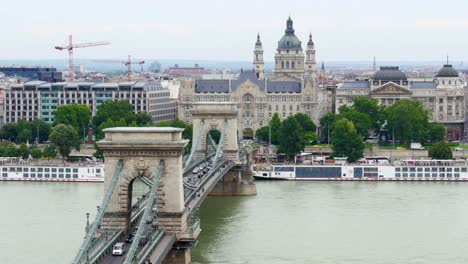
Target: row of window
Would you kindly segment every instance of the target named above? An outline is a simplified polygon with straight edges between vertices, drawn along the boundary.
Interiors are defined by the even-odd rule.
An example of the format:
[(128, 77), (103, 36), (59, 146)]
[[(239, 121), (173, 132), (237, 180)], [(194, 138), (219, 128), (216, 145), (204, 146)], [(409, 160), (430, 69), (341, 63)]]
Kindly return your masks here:
[[(28, 174), (30, 173), (24, 173), (23, 176), (23, 178), (78, 178), (78, 174), (54, 174), (44, 173), (46, 174), (38, 173), (34, 173)], [(7, 176), (8, 178), (8, 173), (2, 173), (2, 177), (6, 178)]]
[(422, 178), (420, 177), (430, 178), (428, 177), (437, 178), (445, 178), (445, 177), (449, 178), (456, 177), (454, 178), (459, 178), (460, 177), (460, 173), (430, 173), (428, 172), (424, 173), (418, 172), (420, 173), (408, 173), (404, 172), (406, 173), (395, 173), (395, 177), (399, 178), (400, 177), (415, 177)]
[(443, 172), (467, 172), (468, 170), (468, 168), (464, 167), (457, 167), (451, 168), (453, 167), (397, 167), (395, 168), (396, 172)]
[[(8, 172), (6, 171), (13, 172), (51, 172), (55, 173), (55, 172), (78, 173), (78, 168), (40, 168), (16, 167), (12, 167), (6, 168), (8, 167), (3, 167), (2, 170), (4, 172)], [(96, 169), (96, 173), (100, 173), (101, 171), (101, 169)]]

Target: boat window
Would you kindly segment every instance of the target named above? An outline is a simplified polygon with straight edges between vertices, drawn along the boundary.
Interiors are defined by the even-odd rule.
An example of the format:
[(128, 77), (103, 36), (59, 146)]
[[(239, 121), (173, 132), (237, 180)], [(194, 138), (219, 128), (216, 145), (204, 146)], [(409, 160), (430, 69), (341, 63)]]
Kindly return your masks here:
[(410, 172), (415, 172), (416, 170), (416, 168), (415, 167), (411, 167), (410, 170)]
[(445, 167), (440, 167), (439, 170), (441, 172), (445, 172)]
[(407, 172), (408, 170), (407, 166), (406, 168), (405, 166), (403, 169), (403, 172)]
[(451, 178), (452, 177), (452, 173), (447, 173), (447, 178)]
[(45, 172), (50, 172), (50, 168), (45, 168)]
[(417, 177), (423, 177), (423, 174), (421, 173), (417, 173)]
[(398, 166), (396, 169), (396, 172), (400, 172), (401, 170), (400, 166), (399, 168)]
[(423, 168), (422, 167), (418, 167), (417, 170), (418, 172), (422, 172), (423, 170)]
[(403, 173), (403, 177), (408, 177), (408, 173)]
[(430, 177), (430, 173), (425, 173), (425, 177)]
[(66, 170), (67, 173), (70, 173), (71, 171), (70, 167), (69, 169), (68, 167)]
[(15, 168), (14, 167), (10, 167), (9, 170), (10, 172), (14, 172), (15, 170)]
[(7, 172), (8, 170), (8, 168), (4, 167), (2, 169), (3, 172)]
[(78, 169), (76, 168), (74, 168), (73, 171), (73, 173), (78, 173)]
[(42, 173), (38, 173), (38, 178), (42, 178), (43, 174), (42, 176)]
[(46, 177), (44, 178), (50, 178), (50, 174), (48, 173), (47, 172), (44, 176)]
[(57, 172), (57, 169), (56, 168), (52, 168), (52, 172)]
[(459, 173), (455, 173), (454, 176), (455, 178), (459, 178), (460, 176), (460, 174)]
[(35, 172), (35, 168), (31, 168), (30, 171), (31, 172)]
[(461, 168), (461, 172), (467, 172), (467, 168), (465, 167), (463, 168)]
[(35, 178), (36, 176), (36, 174), (34, 173), (32, 173), (30, 174), (31, 178)]
[(24, 172), (28, 172), (29, 170), (29, 168), (24, 168), (23, 170)]
[(4, 177), (8, 177), (8, 173), (2, 173), (3, 178)]
[(415, 173), (410, 173), (410, 177), (415, 177)]
[(437, 178), (437, 173), (432, 173), (432, 177), (434, 178)]
[(66, 178), (71, 178), (71, 175), (70, 174), (66, 174)]
[(437, 172), (437, 167), (433, 167), (431, 168), (432, 172)]
[(429, 167), (425, 167), (427, 168), (424, 168), (425, 173), (426, 172), (430, 172), (430, 168)]
[(445, 175), (444, 173), (440, 173), (439, 176), (440, 177), (442, 178), (446, 176)]
[(37, 168), (37, 172), (43, 172), (43, 168)]
[(63, 168), (59, 168), (59, 172), (63, 173), (64, 171), (64, 169)]
[(400, 177), (401, 174), (400, 173), (396, 173), (395, 175), (396, 177)]
[(60, 173), (59, 176), (59, 178), (64, 178), (64, 174), (62, 173)]
[(57, 175), (56, 174), (52, 174), (52, 178), (57, 178)]
[(73, 178), (78, 178), (78, 174), (73, 174)]
[(18, 167), (17, 170), (17, 172), (22, 172), (22, 168), (20, 167)]
[[(288, 167), (274, 167), (274, 171), (277, 172), (292, 172), (294, 171), (294, 167), (290, 166)], [(101, 169), (96, 169), (96, 171), (99, 170)]]
[(446, 172), (447, 171), (448, 172), (452, 172), (452, 168), (447, 168)]
[[(96, 173), (101, 173), (101, 170), (100, 169), (96, 169)], [(293, 171), (293, 170), (292, 169), (292, 171)]]
[(456, 172), (460, 172), (460, 168), (456, 167), (458, 168), (454, 168), (455, 173)]

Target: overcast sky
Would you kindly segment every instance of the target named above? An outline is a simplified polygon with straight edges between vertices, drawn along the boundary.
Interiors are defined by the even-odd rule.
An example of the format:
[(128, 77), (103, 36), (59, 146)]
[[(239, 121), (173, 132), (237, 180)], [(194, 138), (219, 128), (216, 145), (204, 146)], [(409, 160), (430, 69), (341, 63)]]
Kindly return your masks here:
[(74, 1), (54, 0), (1, 1), (0, 30), (0, 59), (66, 59), (68, 54), (53, 49), (53, 45), (65, 45), (68, 34), (73, 34), (75, 43), (99, 41), (111, 41), (110, 46), (76, 49), (75, 58), (124, 59), (128, 54), (144, 59), (247, 60), (251, 60), (257, 32), (261, 34), (266, 60), (272, 61), (278, 41), (284, 33), (286, 18), (291, 14), (297, 36), (302, 40), (304, 49), (308, 34), (312, 32), (316, 47), (318, 60), (333, 61), (356, 61), (371, 60), (374, 55), (380, 60), (444, 60), (446, 52), (456, 62), (468, 59), (468, 0), (386, 0), (294, 0), (274, 1), (240, 0), (224, 1), (194, 0), (188, 1), (166, 0), (78, 0)]

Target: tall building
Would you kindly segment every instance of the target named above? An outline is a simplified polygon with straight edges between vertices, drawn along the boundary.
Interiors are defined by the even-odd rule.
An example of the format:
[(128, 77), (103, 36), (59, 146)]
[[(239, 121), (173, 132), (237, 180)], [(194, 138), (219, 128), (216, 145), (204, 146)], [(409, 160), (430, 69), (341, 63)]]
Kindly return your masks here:
[(153, 122), (167, 121), (172, 120), (176, 117), (176, 102), (170, 98), (169, 89), (161, 87), (160, 83), (127, 82), (123, 83), (101, 83), (81, 82), (65, 83), (67, 82), (54, 83), (50, 83), (39, 81), (34, 81), (21, 84), (12, 85), (4, 90), (4, 119), (5, 123), (12, 123), (17, 122), (22, 119), (32, 120), (37, 118), (49, 123), (53, 123), (54, 119), (54, 112), (60, 105), (75, 104), (88, 105), (92, 111), (93, 115), (97, 112), (99, 106), (106, 101), (119, 100), (127, 100), (134, 106), (134, 112), (147, 112), (152, 116)]
[(0, 72), (4, 73), (8, 77), (17, 77), (26, 78), (31, 80), (35, 80), (49, 82), (59, 82), (63, 81), (62, 76), (62, 72), (58, 72), (56, 68), (42, 67), (0, 67)]
[(446, 128), (446, 132), (447, 140), (463, 140), (467, 128), (466, 123), (466, 101), (464, 89), (465, 80), (460, 76), (457, 70), (453, 68), (451, 64), (445, 64), (430, 81), (411, 80), (397, 67), (381, 67), (369, 80), (345, 82), (336, 90), (335, 103), (336, 110), (338, 113), (338, 108), (343, 105), (352, 105), (354, 97), (361, 96), (375, 98), (379, 104), (386, 105), (390, 105), (402, 99), (410, 99), (420, 101), (429, 112), (430, 121), (442, 123)]
[(315, 47), (310, 34), (305, 57), (299, 40), (294, 33), (293, 23), (292, 19), (288, 17), (285, 33), (281, 38), (278, 44), (275, 56), (275, 68), (272, 75), (266, 75), (264, 69), (263, 46), (258, 33), (253, 52), (253, 70), (242, 70), (237, 78), (220, 80), (204, 80), (188, 79), (182, 80), (180, 90), (179, 118), (188, 123), (191, 122), (191, 110), (194, 102), (235, 102), (239, 103), (238, 137), (253, 137), (256, 130), (268, 124), (274, 114), (278, 113), (279, 117), (283, 119), (297, 113), (305, 113), (317, 123), (319, 118), (326, 110), (327, 94), (318, 89), (315, 79), (316, 73)]

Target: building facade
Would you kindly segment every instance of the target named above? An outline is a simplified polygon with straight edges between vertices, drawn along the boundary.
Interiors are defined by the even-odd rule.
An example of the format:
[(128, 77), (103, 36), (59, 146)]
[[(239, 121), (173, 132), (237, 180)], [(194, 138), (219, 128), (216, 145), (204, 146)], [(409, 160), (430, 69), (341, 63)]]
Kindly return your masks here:
[(102, 83), (78, 82), (68, 83), (64, 82), (56, 83), (50, 83), (38, 81), (33, 81), (25, 83), (13, 85), (4, 90), (4, 119), (5, 123), (15, 123), (22, 119), (30, 120), (39, 119), (52, 124), (54, 120), (54, 112), (60, 105), (74, 104), (87, 105), (92, 111), (93, 115), (96, 114), (98, 107), (103, 103), (107, 101), (118, 100), (127, 100), (134, 106), (134, 112), (148, 112), (152, 117), (154, 122), (173, 120), (176, 116), (176, 104), (175, 100), (170, 99), (169, 89), (161, 87), (160, 83), (127, 82), (125, 83)]
[(464, 78), (460, 77), (459, 72), (450, 65), (446, 63), (430, 81), (411, 80), (397, 67), (381, 67), (369, 80), (345, 82), (336, 90), (335, 103), (335, 111), (338, 112), (339, 107), (343, 105), (352, 105), (354, 97), (361, 96), (375, 98), (381, 104), (388, 106), (402, 99), (410, 99), (420, 101), (429, 112), (430, 121), (441, 123), (446, 127), (446, 132), (447, 140), (452, 141), (464, 139), (466, 132), (466, 100), (464, 88), (465, 84)]
[(315, 51), (314, 44), (310, 34), (305, 55), (301, 43), (294, 33), (292, 18), (287, 19), (285, 33), (278, 43), (275, 56), (275, 65), (274, 72), (270, 75), (265, 74), (263, 47), (259, 34), (254, 46), (253, 59), (253, 70), (242, 70), (237, 78), (225, 80), (206, 80), (186, 79), (182, 81), (179, 93), (179, 118), (188, 123), (191, 123), (191, 111), (193, 102), (238, 102), (239, 115), (238, 124), (238, 138), (253, 137), (256, 130), (267, 125), (275, 113), (282, 119), (297, 113), (305, 113), (317, 123), (320, 116), (326, 109), (326, 105), (319, 102), (325, 102), (328, 95), (318, 90), (315, 79), (316, 74)]

